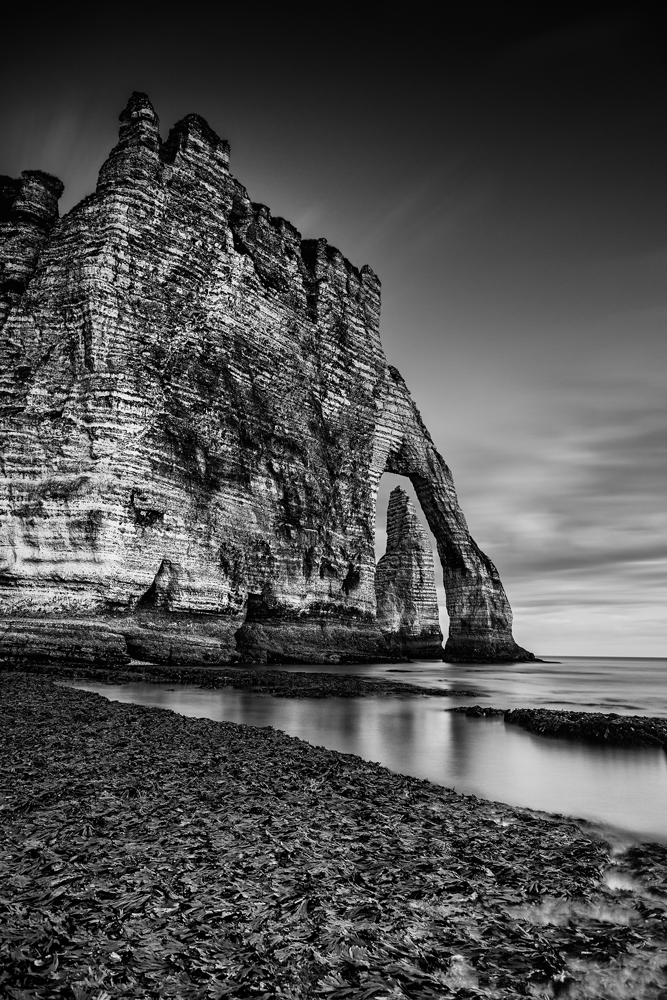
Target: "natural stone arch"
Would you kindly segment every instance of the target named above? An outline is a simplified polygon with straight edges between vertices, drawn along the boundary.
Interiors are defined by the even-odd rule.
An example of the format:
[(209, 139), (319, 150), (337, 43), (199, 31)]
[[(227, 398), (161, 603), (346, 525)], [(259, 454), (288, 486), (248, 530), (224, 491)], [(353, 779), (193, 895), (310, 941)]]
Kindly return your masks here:
[(56, 222), (60, 182), (36, 171), (3, 182), (0, 201), (0, 433), (0, 655), (21, 643), (41, 656), (104, 660), (110, 634), (126, 638), (108, 654), (115, 663), (123, 655), (185, 663), (301, 659), (316, 663), (384, 659), (389, 653), (376, 619), (374, 517), (378, 482), (384, 470), (410, 477), (436, 541), (444, 572), (451, 626), (446, 652), (450, 659), (503, 660), (532, 658), (511, 639), (511, 612), (495, 568), (470, 538), (447, 467), (434, 446), (399, 374), (387, 364), (380, 339), (380, 281), (368, 265), (358, 268), (324, 240), (304, 240), (294, 226), (253, 201), (229, 170), (229, 146), (197, 115), (187, 115), (162, 142), (157, 116), (146, 95), (134, 93), (120, 118), (119, 140), (101, 169), (96, 192)]
[(385, 471), (408, 477), (411, 481), (436, 542), (442, 567), (450, 629), (444, 653), (445, 659), (456, 661), (488, 661), (533, 659), (532, 655), (517, 645), (512, 637), (512, 612), (496, 568), (471, 537), (458, 501), (451, 472), (436, 448), (400, 374), (394, 367), (388, 366), (382, 401), (382, 412), (376, 427), (371, 483), (376, 490), (382, 475)]

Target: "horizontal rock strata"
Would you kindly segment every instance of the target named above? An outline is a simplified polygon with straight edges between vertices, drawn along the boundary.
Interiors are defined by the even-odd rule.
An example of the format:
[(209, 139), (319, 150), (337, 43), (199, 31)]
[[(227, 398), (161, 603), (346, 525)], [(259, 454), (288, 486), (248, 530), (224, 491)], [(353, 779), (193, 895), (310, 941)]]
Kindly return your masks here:
[(0, 612), (0, 655), (12, 659), (17, 649), (47, 660), (75, 654), (86, 663), (123, 655), (160, 662), (209, 663), (297, 660), (316, 662), (385, 658), (391, 653), (376, 620), (374, 530), (377, 487), (384, 470), (410, 477), (439, 547), (451, 625), (446, 651), (448, 659), (499, 660), (530, 658), (512, 639), (510, 607), (495, 568), (470, 537), (447, 466), (435, 448), (399, 373), (387, 364), (379, 338), (380, 282), (369, 267), (356, 268), (324, 240), (303, 240), (294, 227), (251, 199), (229, 170), (229, 148), (198, 115), (187, 115), (162, 142), (157, 116), (145, 95), (135, 93), (120, 118), (119, 141), (100, 171), (96, 192), (58, 219), (59, 181), (35, 170), (0, 181)]

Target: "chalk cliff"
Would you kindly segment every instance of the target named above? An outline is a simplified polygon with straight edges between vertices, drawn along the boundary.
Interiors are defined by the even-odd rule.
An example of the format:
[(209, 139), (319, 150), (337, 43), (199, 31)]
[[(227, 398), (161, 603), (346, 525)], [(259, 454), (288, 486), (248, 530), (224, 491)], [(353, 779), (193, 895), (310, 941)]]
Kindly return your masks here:
[(442, 658), (442, 637), (440, 626), (433, 554), (430, 541), (407, 494), (398, 486), (390, 494), (387, 516), (387, 550), (376, 566), (375, 582), (377, 623), (391, 650), (412, 657)]
[(410, 477), (439, 548), (451, 625), (445, 653), (449, 659), (502, 660), (533, 658), (511, 638), (511, 611), (495, 567), (473, 542), (459, 507), (449, 469), (437, 451), (399, 373), (387, 364), (379, 339), (380, 283), (370, 267), (356, 268), (324, 240), (302, 240), (295, 228), (252, 200), (229, 171), (229, 148), (197, 114), (185, 117), (162, 142), (157, 117), (145, 94), (134, 94), (121, 115), (118, 143), (101, 169), (96, 191), (59, 219), (60, 181), (34, 170), (0, 183), (0, 654), (107, 661), (205, 662), (370, 659), (387, 655), (387, 641), (376, 621), (374, 527), (377, 488), (384, 470)]

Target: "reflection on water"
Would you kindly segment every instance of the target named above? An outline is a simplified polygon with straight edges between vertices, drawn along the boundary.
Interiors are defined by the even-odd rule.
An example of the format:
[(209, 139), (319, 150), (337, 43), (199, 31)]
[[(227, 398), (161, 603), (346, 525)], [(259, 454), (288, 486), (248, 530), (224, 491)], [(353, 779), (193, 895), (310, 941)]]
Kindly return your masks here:
[(435, 661), (417, 661), (404, 665), (391, 664), (335, 666), (280, 666), (283, 670), (343, 673), (385, 678), (424, 686), (475, 691), (475, 697), (463, 699), (456, 704), (482, 703), (501, 708), (533, 707), (659, 716), (667, 717), (667, 659), (568, 657), (553, 657), (559, 663), (467, 664), (448, 664)]
[(660, 750), (598, 747), (535, 736), (496, 719), (478, 719), (450, 713), (451, 698), (350, 698), (300, 699), (278, 698), (232, 690), (203, 690), (195, 687), (137, 684), (117, 686), (76, 683), (76, 687), (96, 691), (114, 700), (172, 709), (184, 715), (261, 726), (271, 726), (312, 743), (381, 763), (393, 770), (487, 798), (593, 820), (650, 839), (667, 840), (667, 756)]

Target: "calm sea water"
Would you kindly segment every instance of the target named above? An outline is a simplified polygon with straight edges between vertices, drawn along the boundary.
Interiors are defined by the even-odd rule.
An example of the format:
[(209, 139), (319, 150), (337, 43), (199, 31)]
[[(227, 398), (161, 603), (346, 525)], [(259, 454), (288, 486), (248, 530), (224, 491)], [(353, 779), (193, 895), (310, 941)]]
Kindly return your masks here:
[(568, 657), (552, 657), (553, 662), (500, 665), (478, 664), (448, 664), (431, 661), (416, 661), (403, 665), (390, 664), (317, 667), (300, 665), (280, 667), (292, 671), (323, 671), (385, 678), (431, 688), (441, 686), (443, 690), (467, 690), (475, 692), (473, 697), (457, 700), (456, 704), (478, 704), (502, 708), (534, 707), (667, 717), (667, 659)]
[[(628, 714), (667, 716), (667, 660), (564, 658), (560, 664), (518, 664), (505, 667), (485, 665), (451, 665), (420, 661), (400, 667), (389, 665), (333, 667), (329, 671), (381, 676), (445, 690), (467, 689), (475, 692), (475, 697), (450, 697), (289, 699), (232, 690), (203, 690), (193, 686), (139, 684), (113, 686), (76, 683), (77, 687), (98, 692), (113, 700), (166, 708), (188, 716), (277, 728), (311, 743), (379, 762), (391, 769), (486, 798), (582, 818), (615, 830), (616, 836), (667, 841), (667, 755), (659, 750), (599, 747), (532, 735), (498, 720), (469, 718), (446, 711), (454, 705), (478, 703), (502, 707), (543, 707)], [(324, 668), (300, 666), (285, 669), (318, 671)]]

